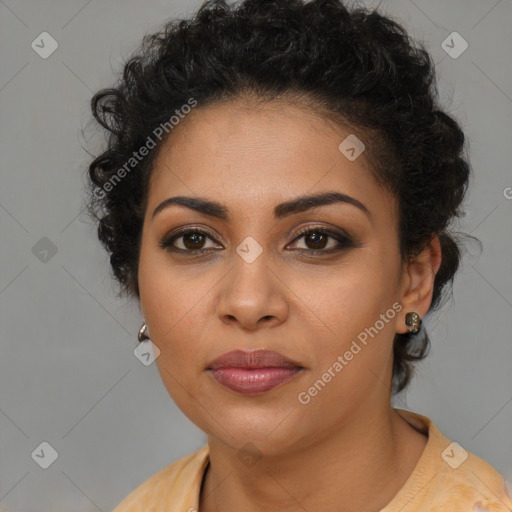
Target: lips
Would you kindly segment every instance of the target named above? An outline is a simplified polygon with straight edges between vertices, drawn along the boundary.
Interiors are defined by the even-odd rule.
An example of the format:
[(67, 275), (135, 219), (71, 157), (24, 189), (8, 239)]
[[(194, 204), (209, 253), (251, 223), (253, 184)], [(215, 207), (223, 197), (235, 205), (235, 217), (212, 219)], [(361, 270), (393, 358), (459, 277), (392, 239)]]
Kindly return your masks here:
[(225, 387), (242, 394), (261, 394), (285, 383), (301, 372), (304, 368), (298, 363), (277, 352), (265, 350), (259, 350), (248, 352), (237, 350), (223, 354), (208, 365), (207, 369), (217, 382)]
[(217, 358), (209, 364), (207, 369), (215, 369), (225, 367), (248, 368), (252, 369), (257, 368), (280, 367), (301, 367), (300, 364), (288, 358), (277, 352), (265, 350), (258, 350), (247, 352), (240, 350), (236, 350), (224, 354)]

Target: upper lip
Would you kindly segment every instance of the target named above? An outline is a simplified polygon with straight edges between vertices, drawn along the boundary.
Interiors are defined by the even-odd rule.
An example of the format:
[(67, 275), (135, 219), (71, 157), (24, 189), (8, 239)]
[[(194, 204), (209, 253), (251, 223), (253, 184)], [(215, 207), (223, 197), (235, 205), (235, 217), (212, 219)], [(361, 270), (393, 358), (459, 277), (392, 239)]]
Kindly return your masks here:
[(239, 350), (235, 350), (223, 354), (208, 364), (207, 369), (215, 369), (224, 367), (253, 368), (284, 367), (301, 367), (301, 365), (287, 357), (275, 351), (263, 350), (245, 351)]

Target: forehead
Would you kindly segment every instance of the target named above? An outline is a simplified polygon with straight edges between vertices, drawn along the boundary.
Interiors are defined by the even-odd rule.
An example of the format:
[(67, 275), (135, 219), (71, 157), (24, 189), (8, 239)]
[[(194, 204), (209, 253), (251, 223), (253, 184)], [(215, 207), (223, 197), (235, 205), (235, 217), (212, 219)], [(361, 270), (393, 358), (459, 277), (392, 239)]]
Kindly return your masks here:
[(274, 101), (261, 106), (249, 105), (243, 102), (225, 102), (206, 107), (197, 107), (173, 129), (168, 139), (164, 141), (153, 167), (148, 198), (148, 210), (170, 195), (181, 195), (222, 198), (221, 202), (235, 206), (244, 204), (264, 208), (290, 198), (327, 190), (335, 190), (371, 203), (374, 208), (387, 207), (392, 199), (378, 184), (370, 172), (370, 163), (364, 150), (353, 162), (340, 151), (339, 146), (352, 132), (348, 129), (334, 124), (312, 110), (281, 101)]

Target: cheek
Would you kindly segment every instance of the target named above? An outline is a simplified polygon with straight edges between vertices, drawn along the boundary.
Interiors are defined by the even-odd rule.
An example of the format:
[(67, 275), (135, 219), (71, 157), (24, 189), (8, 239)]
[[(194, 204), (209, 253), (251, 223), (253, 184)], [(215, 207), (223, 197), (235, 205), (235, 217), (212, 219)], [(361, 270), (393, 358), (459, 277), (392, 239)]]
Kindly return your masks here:
[(332, 334), (346, 340), (356, 337), (360, 332), (374, 324), (392, 305), (398, 296), (394, 294), (398, 273), (393, 271), (393, 262), (386, 262), (386, 258), (383, 254), (381, 260), (361, 252), (345, 264), (327, 269), (321, 280), (307, 277), (300, 282), (300, 288), (295, 290), (298, 296), (307, 297), (305, 303), (318, 317), (324, 325), (329, 327)]
[(192, 358), (194, 353), (190, 346), (191, 339), (197, 345), (201, 345), (201, 329), (206, 315), (205, 308), (206, 294), (199, 288), (194, 288), (192, 283), (188, 281), (188, 289), (184, 289), (180, 284), (180, 280), (175, 275), (173, 279), (167, 280), (166, 276), (159, 274), (159, 280), (146, 281), (147, 287), (141, 293), (141, 301), (144, 306), (144, 313), (152, 341), (157, 345), (162, 352), (172, 353), (173, 357), (178, 357), (185, 360)]
[[(353, 259), (347, 260), (346, 264), (332, 268), (324, 280), (305, 279), (302, 283), (302, 289), (296, 294), (307, 293), (307, 306), (321, 321), (321, 331), (315, 351), (318, 359), (314, 377), (330, 382), (329, 387), (333, 390), (343, 386), (343, 393), (358, 394), (375, 383), (376, 375), (384, 375), (389, 369), (397, 312), (401, 307), (397, 301), (399, 295), (395, 294), (400, 262), (391, 254), (375, 251), (362, 251)], [(337, 377), (333, 378), (325, 374), (329, 369)]]
[(190, 396), (198, 396), (199, 377), (206, 363), (204, 354), (198, 349), (202, 345), (204, 328), (201, 323), (206, 317), (205, 307), (208, 289), (201, 288), (201, 280), (192, 280), (182, 272), (162, 263), (157, 255), (151, 254), (146, 259), (142, 252), (139, 268), (139, 283), (144, 316), (148, 326), (151, 340), (161, 352), (155, 361), (162, 381), (169, 395), (178, 407), (194, 422), (200, 422), (200, 412), (191, 401)]
[(181, 368), (192, 371), (203, 364), (197, 349), (202, 344), (208, 313), (206, 309), (208, 303), (209, 291), (214, 285), (215, 281), (209, 279), (207, 273), (194, 277), (182, 267), (170, 265), (164, 251), (145, 249), (143, 245), (139, 265), (139, 279), (140, 299), (144, 317), (148, 326), (151, 340), (162, 351), (156, 363), (164, 364), (174, 371), (182, 371)]

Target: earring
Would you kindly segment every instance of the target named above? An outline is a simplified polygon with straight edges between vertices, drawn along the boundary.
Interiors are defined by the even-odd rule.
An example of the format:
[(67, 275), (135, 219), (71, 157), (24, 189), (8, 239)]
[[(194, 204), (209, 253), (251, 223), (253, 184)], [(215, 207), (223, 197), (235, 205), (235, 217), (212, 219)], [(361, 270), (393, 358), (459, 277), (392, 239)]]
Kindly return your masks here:
[(138, 341), (141, 342), (146, 341), (144, 340), (149, 340), (149, 336), (147, 334), (147, 326), (145, 322), (146, 321), (144, 321), (141, 326), (138, 333)]
[(421, 328), (422, 320), (419, 315), (415, 312), (410, 312), (406, 314), (405, 320), (405, 324), (409, 327), (410, 327), (409, 332), (412, 334), (417, 334)]

